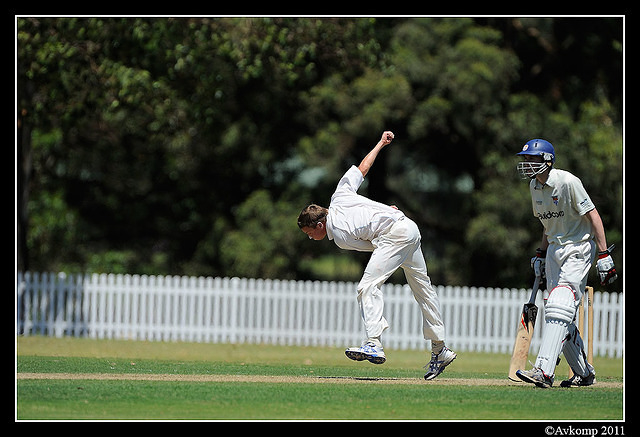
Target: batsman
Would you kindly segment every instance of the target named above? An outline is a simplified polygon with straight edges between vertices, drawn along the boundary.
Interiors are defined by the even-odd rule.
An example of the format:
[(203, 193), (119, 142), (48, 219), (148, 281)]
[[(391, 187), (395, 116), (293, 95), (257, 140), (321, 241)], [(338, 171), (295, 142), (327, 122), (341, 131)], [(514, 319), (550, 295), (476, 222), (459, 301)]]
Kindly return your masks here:
[(601, 218), (592, 201), (578, 178), (569, 172), (554, 168), (555, 150), (551, 143), (542, 139), (534, 139), (527, 142), (519, 153), (525, 159), (516, 166), (523, 179), (530, 179), (533, 213), (543, 225), (543, 232), (540, 246), (531, 261), (535, 271), (542, 271), (546, 278), (548, 294), (545, 305), (545, 324), (540, 348), (533, 369), (516, 371), (516, 375), (522, 380), (542, 388), (548, 388), (553, 385), (555, 368), (561, 351), (573, 372), (573, 377), (560, 383), (561, 387), (588, 386), (596, 383), (594, 366), (587, 361), (582, 339), (574, 321), (581, 298), (586, 286), (588, 274), (597, 252), (597, 270), (602, 285), (610, 284), (618, 277), (611, 254), (613, 247), (607, 248), (604, 228)]

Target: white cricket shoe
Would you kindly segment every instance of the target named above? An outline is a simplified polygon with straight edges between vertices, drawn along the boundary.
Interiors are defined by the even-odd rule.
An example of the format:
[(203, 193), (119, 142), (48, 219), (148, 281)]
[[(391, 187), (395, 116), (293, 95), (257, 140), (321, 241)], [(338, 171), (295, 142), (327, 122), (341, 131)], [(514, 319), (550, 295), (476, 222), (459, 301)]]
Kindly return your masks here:
[(525, 382), (534, 384), (540, 388), (548, 388), (552, 387), (554, 380), (554, 376), (548, 376), (539, 368), (535, 367), (529, 371), (521, 370), (517, 370), (516, 374), (521, 380)]
[(351, 347), (345, 350), (345, 355), (350, 359), (357, 361), (362, 361), (367, 360), (374, 364), (383, 364), (386, 360), (386, 359), (382, 346), (378, 347), (371, 342), (365, 342), (362, 346), (358, 347)]
[(457, 357), (456, 353), (446, 347), (444, 347), (438, 355), (432, 352), (431, 361), (424, 367), (427, 369), (427, 373), (423, 376), (425, 380), (431, 380), (435, 378), (444, 371), (444, 368), (448, 365)]

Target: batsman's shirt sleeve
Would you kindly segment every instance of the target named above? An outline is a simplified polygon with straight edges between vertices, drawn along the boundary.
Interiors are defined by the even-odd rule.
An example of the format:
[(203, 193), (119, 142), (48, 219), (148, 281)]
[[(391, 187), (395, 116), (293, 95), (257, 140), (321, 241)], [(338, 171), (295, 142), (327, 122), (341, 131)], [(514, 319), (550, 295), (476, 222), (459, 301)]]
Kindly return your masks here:
[(576, 211), (582, 216), (588, 212), (595, 208), (595, 206), (592, 202), (582, 183), (580, 179), (576, 177), (570, 179), (569, 188), (571, 192), (571, 197), (574, 203), (573, 206)]

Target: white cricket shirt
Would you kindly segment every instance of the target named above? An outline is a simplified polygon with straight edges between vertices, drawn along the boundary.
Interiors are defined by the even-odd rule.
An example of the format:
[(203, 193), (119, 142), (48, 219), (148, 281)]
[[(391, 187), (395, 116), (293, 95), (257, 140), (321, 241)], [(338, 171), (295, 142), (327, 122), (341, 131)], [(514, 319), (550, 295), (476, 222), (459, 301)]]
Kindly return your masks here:
[(343, 249), (371, 252), (374, 248), (371, 241), (386, 231), (399, 219), (404, 217), (404, 213), (396, 209), (357, 194), (358, 189), (364, 180), (362, 173), (356, 166), (352, 166), (341, 178), (331, 198), (327, 220), (327, 235), (329, 239), (334, 241), (337, 246)]
[(579, 178), (566, 171), (552, 168), (546, 183), (542, 186), (535, 177), (530, 183), (530, 190), (532, 197), (533, 214), (540, 220), (544, 227), (549, 242), (558, 245), (562, 245), (584, 241), (592, 237), (591, 222), (583, 215), (595, 208), (583, 185)]

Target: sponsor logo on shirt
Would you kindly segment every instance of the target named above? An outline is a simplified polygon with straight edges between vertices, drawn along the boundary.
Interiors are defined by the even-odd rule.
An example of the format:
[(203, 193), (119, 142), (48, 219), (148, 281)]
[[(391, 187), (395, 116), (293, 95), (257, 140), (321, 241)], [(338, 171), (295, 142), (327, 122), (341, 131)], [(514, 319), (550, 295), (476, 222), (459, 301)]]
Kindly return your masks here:
[(555, 212), (549, 211), (542, 213), (538, 213), (538, 218), (541, 220), (547, 220), (552, 219), (559, 218), (564, 216), (564, 211), (560, 210), (562, 211)]

